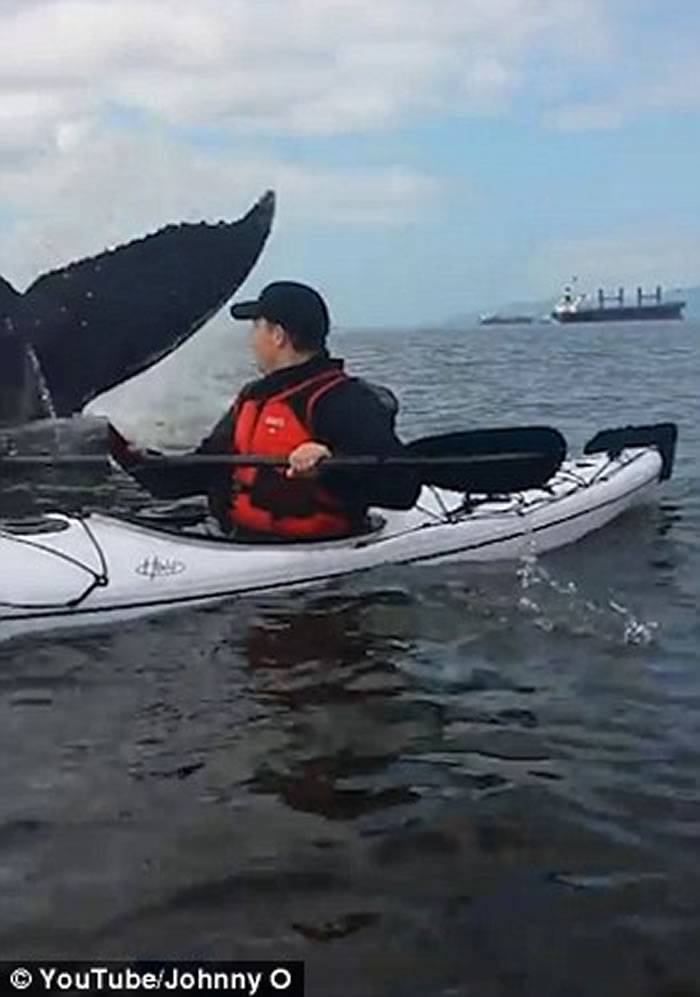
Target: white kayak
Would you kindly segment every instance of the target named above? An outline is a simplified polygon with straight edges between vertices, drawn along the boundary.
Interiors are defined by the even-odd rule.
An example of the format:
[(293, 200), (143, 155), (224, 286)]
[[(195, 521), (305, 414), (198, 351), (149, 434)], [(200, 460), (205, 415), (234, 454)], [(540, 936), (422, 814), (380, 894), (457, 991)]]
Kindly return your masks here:
[(664, 457), (656, 446), (627, 447), (616, 455), (602, 452), (564, 462), (545, 487), (503, 496), (471, 496), (468, 503), (462, 493), (424, 486), (418, 504), (408, 511), (375, 511), (372, 530), (361, 536), (324, 542), (256, 543), (194, 537), (98, 513), (77, 517), (52, 513), (37, 526), (6, 524), (0, 528), (0, 639), (31, 631), (115, 622), (157, 612), (203, 604), (247, 594), (307, 586), (380, 565), (418, 565), (452, 561), (478, 562), (516, 559), (570, 544), (608, 523), (624, 511), (652, 497), (661, 478), (667, 477)]

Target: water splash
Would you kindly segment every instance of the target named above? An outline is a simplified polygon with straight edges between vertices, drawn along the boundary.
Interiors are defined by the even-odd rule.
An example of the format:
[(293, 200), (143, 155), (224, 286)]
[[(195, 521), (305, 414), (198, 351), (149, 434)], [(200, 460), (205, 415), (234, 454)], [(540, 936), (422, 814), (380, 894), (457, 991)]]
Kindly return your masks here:
[(53, 420), (57, 420), (57, 414), (49, 388), (35, 349), (28, 341), (25, 345), (26, 354), (29, 360), (32, 371), (36, 379), (39, 399), (42, 407), (42, 414), (46, 417)]
[[(520, 612), (532, 616), (535, 627), (549, 634), (558, 628), (568, 629), (579, 633), (604, 635), (606, 631), (616, 631), (619, 617), (624, 621), (622, 640), (625, 645), (648, 646), (653, 643), (658, 626), (657, 622), (639, 620), (632, 611), (616, 599), (610, 598), (604, 606), (583, 594), (573, 580), (560, 580), (540, 563), (532, 547), (522, 557), (516, 570), (521, 592), (517, 605)], [(556, 619), (557, 602), (563, 602), (563, 609), (559, 611), (560, 620)], [(538, 600), (533, 591), (537, 587), (542, 595)]]
[(625, 644), (641, 646), (649, 646), (654, 640), (655, 633), (658, 629), (658, 623), (654, 621), (642, 621), (637, 619), (628, 608), (611, 600), (607, 603), (613, 611), (623, 617), (625, 622), (624, 631), (624, 640)]
[(30, 365), (36, 383), (38, 396), (41, 406), (41, 414), (45, 417), (53, 420), (57, 420), (57, 414), (48, 384), (36, 352), (32, 344), (17, 332), (11, 318), (8, 315), (5, 319), (5, 324), (8, 334), (20, 342)]

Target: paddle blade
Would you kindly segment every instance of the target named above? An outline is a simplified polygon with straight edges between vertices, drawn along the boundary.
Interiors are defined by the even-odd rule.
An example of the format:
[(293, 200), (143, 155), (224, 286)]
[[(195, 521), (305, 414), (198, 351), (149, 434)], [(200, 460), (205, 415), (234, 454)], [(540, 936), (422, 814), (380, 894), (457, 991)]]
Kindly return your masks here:
[(671, 477), (674, 462), (677, 437), (677, 427), (675, 423), (668, 422), (649, 425), (629, 426), (599, 431), (585, 446), (584, 453), (589, 454), (607, 451), (610, 456), (617, 456), (625, 448), (632, 448), (652, 446), (657, 448), (662, 458), (662, 468), (659, 480), (666, 480)]
[[(425, 466), (420, 473), (425, 483), (452, 490), (475, 494), (499, 494), (539, 487), (548, 481), (558, 469), (566, 456), (567, 444), (561, 433), (552, 427), (528, 427), (487, 429), (447, 434), (418, 439), (406, 446), (412, 456), (466, 458), (472, 456), (490, 455), (494, 460), (467, 467), (454, 466), (436, 467)], [(523, 459), (499, 459), (499, 454), (511, 454), (523, 452)], [(537, 452), (538, 457), (526, 456)]]

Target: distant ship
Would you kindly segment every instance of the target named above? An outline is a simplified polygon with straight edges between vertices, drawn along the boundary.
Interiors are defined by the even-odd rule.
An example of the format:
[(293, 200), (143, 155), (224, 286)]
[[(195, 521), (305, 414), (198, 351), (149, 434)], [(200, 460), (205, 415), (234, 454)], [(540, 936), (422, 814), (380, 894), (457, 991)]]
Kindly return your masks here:
[(552, 318), (561, 323), (580, 323), (591, 322), (677, 320), (683, 318), (683, 312), (686, 302), (680, 300), (662, 301), (662, 288), (658, 286), (653, 294), (645, 294), (641, 287), (637, 287), (636, 304), (625, 304), (623, 287), (614, 295), (606, 295), (601, 288), (597, 293), (597, 303), (591, 301), (586, 294), (575, 294), (573, 287), (577, 278), (571, 284), (565, 287), (562, 297), (551, 313)]
[(527, 325), (532, 324), (534, 320), (532, 316), (528, 315), (505, 315), (494, 313), (480, 315), (479, 321), (480, 325)]

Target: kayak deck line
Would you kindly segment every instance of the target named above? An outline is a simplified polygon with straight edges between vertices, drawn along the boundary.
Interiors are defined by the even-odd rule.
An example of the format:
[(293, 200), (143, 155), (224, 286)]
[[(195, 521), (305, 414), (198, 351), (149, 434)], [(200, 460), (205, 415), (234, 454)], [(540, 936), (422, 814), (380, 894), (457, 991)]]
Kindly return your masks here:
[[(608, 523), (626, 509), (641, 502), (657, 488), (663, 463), (657, 448), (647, 447), (627, 448), (614, 456), (601, 452), (585, 459), (566, 461), (546, 486), (500, 496), (470, 496), (426, 485), (416, 506), (407, 511), (381, 510), (382, 523), (371, 532), (356, 537), (298, 543), (258, 543), (205, 537), (95, 512), (79, 517), (52, 513), (56, 531), (34, 536), (0, 529), (0, 640), (33, 631), (134, 618), (179, 607), (209, 604), (239, 596), (312, 586), (382, 566), (411, 566), (442, 562), (515, 561), (569, 544)], [(91, 576), (87, 592), (85, 572)]]

